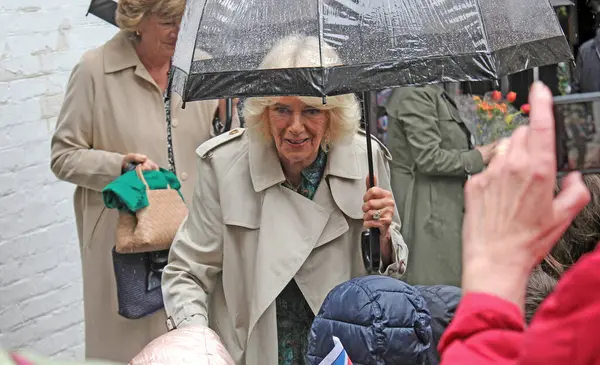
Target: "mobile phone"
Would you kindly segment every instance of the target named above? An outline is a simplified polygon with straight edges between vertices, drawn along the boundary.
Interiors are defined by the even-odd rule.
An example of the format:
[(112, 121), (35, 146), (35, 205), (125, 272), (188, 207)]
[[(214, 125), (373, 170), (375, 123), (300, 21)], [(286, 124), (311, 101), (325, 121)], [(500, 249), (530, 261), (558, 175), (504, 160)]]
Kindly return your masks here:
[(600, 92), (594, 92), (554, 97), (554, 111), (556, 134), (556, 148), (557, 168), (560, 174), (576, 170), (584, 173), (600, 173)]

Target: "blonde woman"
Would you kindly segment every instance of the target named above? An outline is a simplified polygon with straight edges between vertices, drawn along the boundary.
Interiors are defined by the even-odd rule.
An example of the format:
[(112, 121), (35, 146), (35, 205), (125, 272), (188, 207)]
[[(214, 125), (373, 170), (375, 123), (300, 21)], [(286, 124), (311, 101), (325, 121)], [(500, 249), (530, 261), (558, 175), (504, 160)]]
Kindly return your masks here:
[[(390, 189), (388, 162), (389, 154), (383, 145), (374, 142), (374, 163), (378, 186), (367, 190), (366, 181), (368, 171), (365, 135), (358, 132), (360, 113), (359, 105), (354, 95), (328, 97), (325, 106), (321, 98), (299, 97), (250, 98), (245, 101), (244, 114), (248, 129), (237, 129), (204, 143), (197, 151), (199, 171), (190, 213), (175, 239), (163, 277), (163, 293), (171, 327), (210, 326), (220, 337), (237, 365), (303, 364), (310, 326), (326, 295), (333, 287), (354, 277), (367, 274), (361, 258), (360, 239), (364, 227), (378, 227), (381, 232), (382, 264), (380, 273), (398, 276), (404, 272), (408, 251), (400, 233), (400, 224)], [(263, 61), (261, 68), (313, 67), (318, 65), (318, 39), (310, 37), (289, 37), (277, 44)], [(334, 50), (323, 46), (324, 58), (330, 65), (340, 62)]]
[(120, 175), (130, 163), (141, 163), (144, 169), (174, 168), (182, 185), (181, 190), (186, 201), (191, 201), (196, 178), (195, 148), (211, 137), (211, 123), (217, 107), (217, 101), (188, 103), (185, 109), (181, 109), (181, 99), (175, 94), (171, 96), (169, 122), (163, 101), (167, 87), (170, 62), (174, 52), (181, 18), (185, 7), (185, 0), (119, 0), (116, 17), (122, 31), (101, 47), (87, 52), (73, 70), (52, 142), (51, 168), (58, 178), (77, 185), (74, 201), (83, 270), (86, 350), (86, 357), (110, 360), (126, 363), (150, 341), (166, 331), (164, 310), (141, 319), (129, 320), (118, 315), (115, 280), (111, 252), (115, 242), (117, 211), (105, 209), (100, 192), (105, 186)]

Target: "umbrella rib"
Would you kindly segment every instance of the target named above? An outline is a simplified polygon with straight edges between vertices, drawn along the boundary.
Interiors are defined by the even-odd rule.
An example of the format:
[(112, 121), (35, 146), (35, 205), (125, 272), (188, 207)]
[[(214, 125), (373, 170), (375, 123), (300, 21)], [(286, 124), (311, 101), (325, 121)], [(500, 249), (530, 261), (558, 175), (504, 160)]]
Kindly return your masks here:
[[(317, 0), (318, 32), (319, 42), (319, 51), (320, 63), (322, 70), (323, 85), (324, 84), (325, 76), (322, 48), (322, 43), (324, 38), (323, 33), (323, 21), (324, 23), (323, 14), (323, 0)], [(323, 97), (323, 104), (325, 104), (325, 97)]]
[[(478, 0), (474, 0), (475, 2), (477, 14), (479, 20), (482, 28), (483, 36), (485, 41), (485, 45), (487, 54), (492, 54), (492, 50), (490, 49), (490, 45), (488, 37), (488, 34), (484, 20), (481, 13), (481, 8), (480, 1)], [(494, 61), (494, 72), (496, 72), (496, 65)]]
[[(196, 46), (197, 38), (196, 38), (201, 26), (203, 23), (202, 21), (204, 17), (207, 4), (209, 0), (204, 0), (204, 3), (202, 7), (202, 11), (199, 19), (195, 34), (194, 39), (194, 47), (192, 52), (192, 56), (191, 58), (192, 62), (190, 62), (190, 72), (191, 70), (191, 66), (193, 63), (194, 58), (195, 60), (195, 54), (197, 49)], [(186, 79), (186, 83), (187, 85), (187, 81)], [(185, 86), (184, 89), (185, 91)]]

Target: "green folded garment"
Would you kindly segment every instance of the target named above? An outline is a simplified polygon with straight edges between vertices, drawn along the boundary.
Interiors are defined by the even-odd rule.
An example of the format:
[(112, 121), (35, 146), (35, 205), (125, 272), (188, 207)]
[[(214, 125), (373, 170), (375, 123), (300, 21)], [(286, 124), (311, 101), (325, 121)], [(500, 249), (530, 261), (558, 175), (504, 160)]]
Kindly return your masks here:
[[(134, 213), (149, 205), (144, 183), (138, 177), (136, 171), (129, 171), (119, 177), (106, 186), (102, 191), (103, 200), (106, 207)], [(167, 170), (161, 168), (160, 170), (143, 171), (143, 176), (151, 190), (160, 189), (165, 189), (169, 186), (179, 192), (181, 185), (175, 174)]]

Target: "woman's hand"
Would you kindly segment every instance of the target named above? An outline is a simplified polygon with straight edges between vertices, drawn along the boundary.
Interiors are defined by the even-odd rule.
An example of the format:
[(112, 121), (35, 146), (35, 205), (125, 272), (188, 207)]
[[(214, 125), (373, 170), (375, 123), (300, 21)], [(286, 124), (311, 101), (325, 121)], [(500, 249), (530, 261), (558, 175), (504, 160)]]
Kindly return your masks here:
[(561, 192), (555, 197), (554, 192), (557, 172), (555, 150), (555, 134), (551, 93), (542, 83), (535, 83), (531, 89), (530, 96), (531, 111), (529, 126), (518, 128), (509, 140), (502, 140), (496, 148), (495, 156), (486, 170), (468, 180), (465, 190), (465, 213), (463, 229), (463, 290), (475, 292), (486, 292), (513, 302), (523, 308), (526, 285), (531, 271), (548, 253), (578, 213), (591, 199), (579, 173), (572, 173), (564, 179)]
[(496, 145), (497, 147), (497, 142), (492, 142), (492, 143), (485, 145), (475, 147), (475, 150), (476, 149), (481, 153), (484, 164), (488, 165), (494, 156), (495, 150)]
[(384, 265), (390, 264), (392, 254), (391, 235), (390, 228), (395, 210), (395, 204), (392, 193), (377, 186), (377, 178), (374, 179), (375, 187), (370, 187), (368, 176), (366, 180), (367, 191), (363, 198), (364, 203), (362, 209), (364, 213), (363, 219), (365, 228), (379, 228), (380, 232), (381, 254)]
[(149, 170), (158, 170), (159, 166), (145, 155), (136, 153), (128, 153), (123, 159), (122, 166), (122, 170), (126, 169), (129, 163), (137, 164), (141, 164), (144, 171)]

